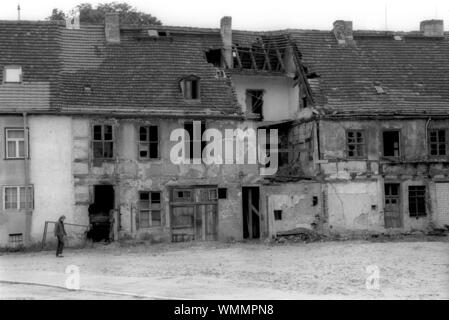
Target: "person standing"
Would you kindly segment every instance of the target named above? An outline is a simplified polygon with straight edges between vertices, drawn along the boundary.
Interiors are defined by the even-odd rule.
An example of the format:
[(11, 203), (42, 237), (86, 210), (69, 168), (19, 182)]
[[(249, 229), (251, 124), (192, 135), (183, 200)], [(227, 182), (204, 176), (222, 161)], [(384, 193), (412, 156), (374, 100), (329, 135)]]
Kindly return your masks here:
[(57, 238), (58, 244), (57, 243), (56, 257), (63, 257), (62, 254), (64, 246), (64, 237), (67, 236), (64, 226), (64, 221), (66, 217), (63, 214), (58, 220), (58, 221), (55, 226), (54, 233)]

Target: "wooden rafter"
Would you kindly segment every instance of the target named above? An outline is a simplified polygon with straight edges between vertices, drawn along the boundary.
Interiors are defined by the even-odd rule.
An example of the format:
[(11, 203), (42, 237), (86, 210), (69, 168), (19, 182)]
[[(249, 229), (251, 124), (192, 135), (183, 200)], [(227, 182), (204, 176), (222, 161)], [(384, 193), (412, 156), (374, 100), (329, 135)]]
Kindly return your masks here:
[(234, 46), (233, 48), (236, 54), (236, 57), (239, 68), (242, 68), (242, 65), (241, 60), (239, 54), (239, 52), (237, 46)]
[(252, 69), (253, 67), (256, 71), (258, 69), (256, 61), (254, 55), (252, 48), (249, 48), (249, 52), (251, 59), (252, 65)]

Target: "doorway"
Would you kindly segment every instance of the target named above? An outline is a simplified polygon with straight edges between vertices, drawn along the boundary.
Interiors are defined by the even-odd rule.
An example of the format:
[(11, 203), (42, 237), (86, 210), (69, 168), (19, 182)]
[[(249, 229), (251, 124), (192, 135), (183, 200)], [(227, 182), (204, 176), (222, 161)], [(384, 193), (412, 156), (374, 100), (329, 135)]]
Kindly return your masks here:
[(260, 225), (259, 202), (260, 196), (259, 187), (242, 187), (242, 202), (243, 224), (243, 239), (256, 239), (260, 238)]
[(114, 189), (113, 185), (94, 185), (94, 203), (89, 206), (89, 221), (91, 226), (90, 233), (91, 237), (94, 242), (104, 241), (108, 241), (112, 240), (113, 236), (111, 233), (112, 227), (112, 220), (110, 216), (111, 212), (114, 208), (115, 198), (114, 193)]
[(385, 205), (384, 212), (385, 228), (402, 228), (402, 220), (400, 206), (400, 185), (397, 183), (388, 183), (384, 185), (384, 191)]

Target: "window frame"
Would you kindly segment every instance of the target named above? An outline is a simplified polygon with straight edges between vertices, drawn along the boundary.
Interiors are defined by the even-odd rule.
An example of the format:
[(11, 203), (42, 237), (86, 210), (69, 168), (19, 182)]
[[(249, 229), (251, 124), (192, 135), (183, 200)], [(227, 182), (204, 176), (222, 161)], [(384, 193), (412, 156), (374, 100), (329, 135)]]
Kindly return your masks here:
[[(427, 187), (424, 185), (410, 185), (407, 190), (408, 192), (407, 196), (408, 200), (408, 206), (409, 216), (410, 218), (414, 218), (427, 217), (427, 202), (426, 204), (427, 196)], [(423, 188), (424, 194), (422, 195), (413, 195), (413, 199), (414, 197), (416, 202), (415, 207), (415, 209), (418, 209), (418, 203), (417, 201), (421, 198), (424, 203), (424, 212), (419, 212), (417, 211), (412, 213), (411, 210), (411, 199), (412, 197), (410, 193), (411, 192), (410, 188)], [(415, 192), (419, 190), (413, 190)]]
[[(145, 160), (149, 161), (154, 160), (160, 160), (161, 158), (161, 154), (160, 150), (161, 146), (160, 140), (161, 142), (160, 135), (160, 126), (156, 124), (146, 124), (144, 125), (139, 125), (137, 129), (138, 130), (137, 134), (138, 134), (137, 144), (138, 154), (138, 159), (141, 160)], [(157, 141), (152, 141), (150, 135), (150, 127), (156, 127), (157, 129)], [(146, 128), (147, 132), (147, 140), (145, 141), (141, 141), (140, 133), (141, 127)], [(157, 147), (157, 157), (151, 157), (150, 155), (151, 153), (150, 148), (151, 150), (151, 145), (152, 143), (156, 143)], [(148, 147), (148, 154), (146, 157), (142, 157), (141, 154), (141, 146), (145, 143)]]
[[(346, 145), (346, 157), (350, 159), (366, 159), (367, 157), (367, 147), (366, 130), (362, 129), (346, 129), (345, 134), (346, 142), (345, 147)], [(349, 153), (349, 147), (350, 145), (354, 145), (356, 147), (360, 145), (362, 146), (362, 149), (363, 155), (350, 156)], [(361, 133), (362, 135), (363, 143), (356, 142), (350, 143), (349, 142), (349, 133), (351, 132), (356, 133), (354, 134)], [(356, 135), (353, 139), (357, 139)], [(357, 151), (357, 148), (353, 149)]]
[[(3, 157), (7, 160), (28, 159), (30, 158), (29, 133), (29, 128), (26, 128), (26, 130), (22, 127), (7, 127), (4, 132), (5, 136), (4, 135), (5, 151), (5, 157)], [(10, 131), (23, 131), (24, 133), (24, 137), (20, 139), (16, 138), (8, 138), (8, 132)], [(11, 141), (15, 141), (15, 151), (16, 151), (14, 156), (10, 156), (9, 154), (8, 147), (8, 142), (10, 142)], [(22, 140), (24, 144), (24, 149), (25, 155), (20, 157), (19, 152), (19, 144)]]
[[(246, 89), (245, 92), (246, 109), (248, 114), (252, 114), (257, 115), (261, 118), (263, 118), (263, 110), (264, 102), (265, 90), (263, 89)], [(253, 97), (256, 97), (250, 92), (261, 92), (261, 97), (257, 100), (261, 101), (260, 112), (261, 113), (254, 112), (253, 109)]]
[[(92, 149), (92, 159), (97, 160), (113, 160), (115, 157), (116, 152), (115, 147), (115, 127), (113, 124), (107, 123), (93, 123), (92, 126), (91, 130), (92, 134), (91, 141), (92, 141), (91, 145)], [(106, 142), (112, 142), (112, 153), (111, 157), (104, 157), (104, 147)], [(102, 142), (102, 157), (95, 157), (95, 151), (94, 146), (96, 142)], [(106, 126), (110, 126), (112, 130), (112, 140), (105, 140), (104, 138), (105, 132), (104, 127)], [(96, 140), (95, 137), (95, 126), (101, 126), (102, 130), (101, 133), (102, 139), (100, 140)]]
[[(3, 67), (3, 83), (6, 84), (19, 84), (23, 82), (23, 70), (21, 66), (17, 65), (7, 65)], [(7, 81), (6, 77), (7, 73), (7, 69), (16, 69), (20, 70), (19, 79), (19, 81)]]
[[(448, 132), (449, 131), (444, 128), (429, 128), (428, 131), (428, 139), (427, 143), (428, 149), (428, 156), (431, 157), (435, 157), (439, 158), (448, 156)], [(440, 131), (444, 131), (444, 136), (445, 140), (444, 143), (439, 141), (439, 136), (438, 132)], [(437, 132), (437, 142), (431, 142), (431, 133), (433, 132)], [(432, 147), (431, 149), (432, 144), (433, 145), (437, 145), (437, 149), (436, 149), (438, 154), (435, 155), (431, 154)], [(445, 154), (440, 154), (439, 145), (444, 144), (444, 148)]]
[[(149, 229), (154, 228), (163, 227), (163, 222), (162, 218), (163, 214), (163, 204), (162, 191), (156, 190), (149, 191), (145, 190), (138, 192), (138, 208), (139, 220), (138, 229)], [(143, 227), (141, 221), (142, 212), (148, 213), (148, 226)], [(148, 194), (148, 207), (143, 209), (142, 205), (141, 194)], [(153, 218), (153, 211), (159, 211), (160, 225), (154, 225)], [(152, 203), (152, 193), (159, 193), (159, 203)]]
[[(2, 195), (3, 205), (2, 207), (4, 211), (17, 211), (30, 210), (34, 210), (34, 187), (31, 183), (30, 185), (4, 185), (2, 189), (3, 194)], [(17, 197), (16, 202), (17, 207), (15, 208), (6, 208), (6, 189), (8, 189), (9, 188), (15, 188), (17, 193), (16, 192)], [(23, 188), (28, 188), (31, 190), (30, 195), (30, 207), (28, 207), (22, 208), (20, 198), (21, 200), (21, 189)]]
[[(184, 100), (189, 101), (200, 101), (201, 99), (201, 88), (200, 77), (194, 75), (190, 75), (180, 79), (180, 83), (181, 91)], [(195, 93), (195, 97), (193, 97), (193, 85), (194, 81), (196, 84)], [(189, 87), (187, 85), (188, 81), (189, 82), (191, 83)], [(190, 88), (190, 92), (188, 89)]]
[[(382, 129), (381, 133), (382, 149), (382, 157), (388, 159), (400, 159), (402, 156), (402, 133), (401, 129), (390, 129), (384, 128), (386, 129)], [(384, 133), (387, 132), (398, 132), (398, 156), (386, 156), (385, 153), (385, 148)]]

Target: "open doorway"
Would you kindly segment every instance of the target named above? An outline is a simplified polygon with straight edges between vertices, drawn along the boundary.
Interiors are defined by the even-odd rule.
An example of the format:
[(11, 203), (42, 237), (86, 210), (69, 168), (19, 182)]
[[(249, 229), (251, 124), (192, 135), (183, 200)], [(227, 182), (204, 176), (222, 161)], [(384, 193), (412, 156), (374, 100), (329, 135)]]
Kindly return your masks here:
[(243, 229), (243, 238), (248, 239), (255, 239), (260, 238), (260, 223), (259, 204), (259, 200), (260, 196), (258, 187), (242, 187), (242, 195)]
[(91, 227), (91, 237), (94, 242), (103, 241), (109, 241), (113, 239), (113, 235), (111, 233), (112, 227), (112, 220), (110, 216), (112, 208), (114, 210), (114, 189), (112, 185), (94, 185), (94, 203), (89, 206), (89, 220)]

